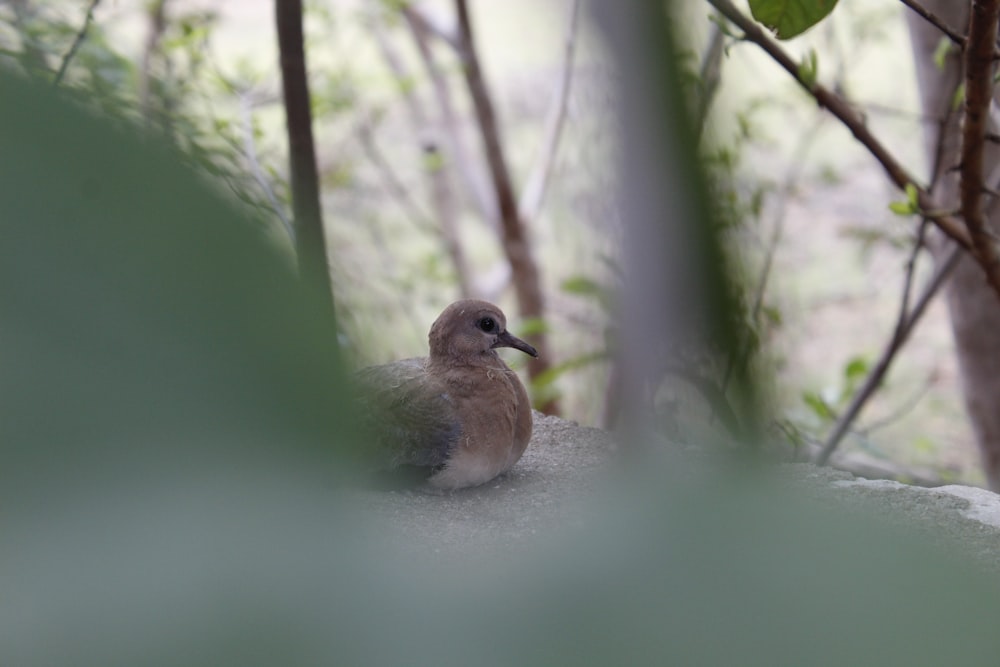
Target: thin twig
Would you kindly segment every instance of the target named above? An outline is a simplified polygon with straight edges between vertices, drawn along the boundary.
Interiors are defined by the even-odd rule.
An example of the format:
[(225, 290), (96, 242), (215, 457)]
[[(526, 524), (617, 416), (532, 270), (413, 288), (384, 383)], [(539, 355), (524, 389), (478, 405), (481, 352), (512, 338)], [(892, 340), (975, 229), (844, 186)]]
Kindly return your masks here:
[(951, 28), (941, 19), (913, 0), (901, 0), (902, 3), (936, 28), (962, 49), (964, 49), (966, 44), (966, 38), (955, 30)]
[(687, 365), (679, 362), (673, 362), (666, 364), (665, 372), (676, 376), (685, 381), (696, 389), (708, 403), (713, 412), (730, 435), (738, 438), (741, 432), (741, 426), (740, 421), (726, 395), (725, 389)]
[(963, 254), (957, 245), (953, 245), (947, 252), (935, 273), (919, 296), (911, 311), (898, 324), (889, 342), (885, 347), (878, 361), (866, 378), (862, 386), (853, 397), (846, 410), (839, 415), (816, 460), (819, 465), (825, 465), (836, 448), (868, 400), (881, 384), (895, 358), (924, 314), (929, 304), (958, 264)]
[(522, 221), (529, 222), (538, 216), (549, 180), (565, 122), (573, 69), (580, 0), (573, 0), (565, 40), (562, 74), (547, 117), (544, 139), (539, 157), (527, 181), (519, 201), (518, 208)]
[(457, 113), (454, 106), (448, 82), (431, 49), (428, 39), (431, 34), (427, 30), (427, 22), (421, 12), (411, 5), (407, 5), (402, 8), (403, 16), (409, 26), (434, 90), (441, 116), (441, 122), (451, 158), (455, 164), (455, 170), (463, 179), (481, 215), (492, 227), (497, 228), (498, 213), (495, 200), (491, 198), (481, 170), (470, 157), (468, 149), (462, 135)]
[[(911, 330), (918, 322), (920, 314), (910, 308), (913, 280), (920, 251), (924, 247), (929, 221), (925, 217), (921, 222), (908, 260), (900, 306), (894, 333), (882, 354), (882, 359), (853, 398), (849, 409), (835, 425), (822, 449), (826, 461), (850, 429), (853, 422), (881, 383), (893, 355), (897, 354), (907, 339)], [(927, 190), (933, 192), (943, 171), (940, 166), (944, 158), (945, 128), (953, 111), (947, 110), (945, 116), (940, 119), (931, 172), (933, 176)], [(936, 282), (937, 273), (927, 287), (934, 287), (934, 291), (925, 291), (918, 302), (922, 304), (933, 296), (957, 265), (961, 251), (954, 245), (938, 264), (945, 269), (940, 275), (940, 281)]]
[(971, 8), (969, 30), (965, 52), (965, 112), (961, 129), (962, 139), (960, 169), (960, 198), (962, 215), (973, 244), (974, 255), (986, 273), (987, 278), (994, 290), (1000, 295), (1000, 256), (990, 235), (986, 233), (987, 223), (980, 203), (984, 187), (984, 166), (983, 145), (988, 123), (993, 90), (993, 53), (997, 37), (997, 23), (1000, 18), (1000, 0), (973, 0)]
[(912, 246), (911, 252), (906, 264), (906, 270), (904, 278), (903, 291), (900, 303), (899, 314), (897, 320), (897, 331), (903, 326), (906, 314), (910, 312), (910, 306), (913, 284), (913, 280), (915, 276), (918, 258), (921, 251), (925, 246), (925, 240), (928, 223), (926, 219), (922, 219)]
[(724, 18), (720, 16), (713, 21), (712, 34), (699, 71), (700, 93), (697, 103), (698, 107), (695, 119), (697, 136), (701, 137), (707, 124), (708, 113), (721, 81), (721, 70), (722, 58), (725, 52), (725, 44), (727, 35), (723, 25)]
[(252, 104), (248, 93), (241, 93), (239, 97), (239, 102), (243, 135), (243, 152), (247, 159), (251, 173), (264, 193), (272, 209), (280, 220), (294, 247), (295, 241), (295, 232), (293, 224), (285, 211), (285, 207), (280, 203), (272, 187), (259, 162), (254, 135)]
[(439, 23), (434, 21), (424, 12), (415, 7), (412, 2), (408, 2), (401, 8), (407, 20), (412, 22), (411, 26), (417, 29), (423, 34), (436, 37), (445, 43), (454, 50), (456, 54), (460, 54), (462, 47), (460, 37), (456, 32), (447, 30)]
[(147, 129), (152, 127), (152, 112), (153, 76), (152, 71), (153, 61), (159, 52), (161, 41), (167, 27), (166, 7), (168, 0), (156, 0), (147, 7), (148, 30), (143, 50), (139, 72), (138, 94), (141, 113)]
[(919, 186), (917, 180), (868, 129), (862, 116), (842, 97), (829, 89), (813, 81), (804, 78), (798, 65), (787, 52), (766, 34), (763, 28), (740, 12), (729, 0), (709, 0), (707, 1), (744, 32), (745, 39), (758, 45), (795, 79), (818, 103), (841, 121), (882, 166), (889, 177), (898, 188), (902, 189), (911, 184), (917, 187), (918, 204), (922, 212), (949, 237), (966, 250), (971, 250), (972, 242), (965, 227), (952, 216), (941, 213), (927, 190)]
[[(750, 321), (756, 325), (763, 307), (777, 249), (784, 232), (788, 200), (794, 189), (796, 184), (803, 174), (801, 167), (810, 149), (819, 135), (818, 130), (825, 118), (818, 117), (812, 128), (804, 134), (790, 162), (790, 166), (778, 191), (779, 198), (777, 208), (774, 213), (772, 231), (766, 247), (763, 265), (756, 285), (754, 289), (750, 315)], [(749, 339), (728, 357), (722, 381), (722, 390), (726, 391), (733, 376), (737, 371), (741, 372), (752, 352), (753, 341)]]
[(876, 431), (880, 430), (900, 420), (915, 409), (930, 390), (931, 382), (930, 378), (914, 393), (888, 414), (881, 417), (867, 424), (863, 428), (855, 429), (852, 431), (861, 437), (867, 437)]
[(428, 136), (428, 115), (412, 84), (413, 78), (396, 47), (386, 34), (379, 12), (375, 11), (371, 16), (369, 26), (387, 67), (395, 78), (401, 95), (409, 110), (409, 117), (415, 127), (414, 136), (425, 136), (422, 140), (423, 148), (422, 164), (428, 182), (434, 218), (440, 225), (440, 235), (455, 269), (460, 295), (465, 298), (473, 297), (473, 282), (459, 231), (458, 220), (453, 183), (453, 167), (441, 153), (436, 141)]
[(368, 157), (381, 174), (386, 189), (389, 194), (412, 221), (416, 227), (426, 232), (440, 234), (440, 230), (432, 224), (430, 216), (420, 208), (411, 195), (409, 190), (397, 174), (390, 161), (385, 158), (374, 139), (369, 113), (362, 113), (360, 121), (356, 125), (356, 135)]
[(93, 19), (93, 14), (101, 0), (92, 0), (88, 8), (84, 22), (77, 34), (70, 48), (64, 56), (59, 69), (52, 83), (53, 87), (58, 87), (64, 77), (70, 63), (86, 36)]

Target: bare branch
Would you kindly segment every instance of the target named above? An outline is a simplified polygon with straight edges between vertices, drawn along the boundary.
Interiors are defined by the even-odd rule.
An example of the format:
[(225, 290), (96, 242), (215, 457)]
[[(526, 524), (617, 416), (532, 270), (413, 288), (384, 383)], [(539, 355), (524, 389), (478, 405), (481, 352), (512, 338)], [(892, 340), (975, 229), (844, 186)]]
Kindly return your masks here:
[[(452, 170), (441, 154), (436, 141), (425, 137), (422, 143), (423, 156), (422, 163), (428, 182), (435, 219), (440, 222), (439, 232), (455, 270), (461, 296), (468, 298), (473, 296), (473, 283), (458, 229), (458, 224), (452, 180)], [(370, 26), (384, 60), (395, 78), (403, 98), (408, 106), (411, 120), (417, 127), (414, 136), (426, 135), (428, 127), (428, 116), (420, 99), (415, 93), (412, 83), (413, 79), (395, 45), (386, 35), (381, 21), (377, 14), (372, 17)], [(367, 142), (370, 153), (374, 148), (374, 141)]]
[(464, 180), (480, 213), (492, 226), (497, 227), (498, 214), (495, 200), (491, 199), (487, 186), (479, 168), (471, 158), (461, 134), (458, 115), (455, 110), (447, 80), (433, 55), (428, 41), (427, 22), (416, 8), (409, 5), (402, 7), (403, 15), (410, 28), (434, 89), (441, 115), (441, 123), (448, 146), (450, 159), (454, 161), (455, 170)]
[(58, 87), (64, 77), (69, 65), (85, 38), (90, 26), (93, 21), (93, 14), (101, 0), (92, 0), (86, 13), (84, 22), (77, 34), (70, 48), (64, 56), (59, 69), (52, 83), (53, 87)]
[(547, 117), (544, 142), (538, 159), (527, 181), (519, 202), (519, 212), (523, 221), (529, 221), (536, 218), (541, 208), (565, 121), (573, 68), (573, 62), (576, 40), (580, 0), (572, 0), (565, 42), (562, 74)]
[(152, 125), (152, 72), (153, 60), (159, 51), (160, 42), (167, 26), (166, 15), (166, 7), (168, 0), (155, 0), (147, 7), (148, 29), (142, 55), (139, 76), (138, 94), (141, 113), (148, 130)]
[(966, 38), (962, 35), (948, 26), (938, 17), (913, 0), (901, 0), (902, 3), (936, 28), (962, 49), (964, 49), (966, 44)]
[[(857, 391), (845, 413), (839, 417), (818, 455), (824, 456), (820, 463), (825, 463), (847, 433), (867, 402), (874, 394), (888, 370), (894, 356), (899, 352), (918, 322), (925, 308), (958, 264), (962, 251), (956, 246), (951, 247), (938, 263), (942, 270), (935, 274), (919, 298), (915, 309), (911, 309), (911, 297), (918, 258), (921, 251), (925, 246), (929, 220), (925, 217), (919, 226), (907, 264), (897, 322), (892, 336), (884, 349), (879, 361), (861, 388)], [(931, 172), (933, 176), (928, 189), (933, 191), (937, 185), (937, 180), (943, 173), (940, 166), (943, 160), (945, 139), (945, 127), (949, 121), (947, 116), (940, 119)]]
[(407, 19), (414, 22), (414, 26), (422, 33), (439, 39), (447, 44), (457, 53), (461, 53), (461, 39), (454, 29), (448, 30), (438, 22), (434, 21), (423, 11), (415, 7), (413, 3), (406, 3), (403, 9)]
[(390, 161), (386, 159), (376, 143), (369, 114), (362, 112), (360, 121), (356, 125), (356, 134), (367, 156), (382, 176), (383, 182), (388, 193), (416, 226), (426, 232), (438, 234), (440, 230), (435, 227), (431, 221), (431, 217), (417, 205), (406, 186), (396, 172)]
[(266, 197), (272, 209), (280, 220), (294, 247), (295, 239), (295, 233), (293, 225), (286, 212), (284, 207), (278, 199), (264, 171), (259, 162), (254, 135), (252, 102), (248, 93), (239, 94), (239, 101), (243, 139), (243, 151), (249, 165), (251, 173)]
[(386, 35), (386, 31), (381, 18), (377, 10), (372, 13), (368, 22), (369, 27), (383, 60), (395, 79), (398, 88), (408, 108), (410, 116), (419, 127), (421, 131), (425, 129), (428, 123), (428, 115), (420, 99), (414, 92), (413, 82), (414, 78), (407, 68), (402, 57), (392, 40)]
[(993, 90), (993, 53), (997, 37), (997, 24), (1000, 17), (1000, 0), (972, 0), (967, 47), (965, 51), (965, 114), (962, 126), (962, 138), (960, 172), (960, 190), (961, 212), (973, 244), (974, 255), (984, 270), (993, 289), (1000, 295), (1000, 258), (993, 240), (987, 230), (987, 224), (982, 208), (981, 196), (984, 189), (983, 147), (988, 124)]
[(897, 355), (924, 314), (929, 304), (958, 264), (962, 256), (961, 249), (957, 246), (952, 246), (912, 308), (908, 313), (901, 312), (899, 321), (889, 342), (884, 349), (879, 359), (843, 413), (839, 415), (815, 461), (824, 466), (866, 403), (879, 387)]
[(721, 23), (724, 19), (717, 16), (717, 20), (713, 20), (712, 35), (703, 57), (699, 73), (700, 91), (697, 114), (694, 120), (697, 125), (698, 137), (702, 135), (707, 124), (708, 113), (717, 92), (721, 79), (721, 71), (722, 59), (725, 52), (726, 32)]
[(841, 121), (882, 166), (891, 180), (901, 189), (911, 184), (917, 187), (918, 203), (922, 212), (949, 237), (966, 250), (972, 250), (972, 242), (967, 231), (961, 223), (952, 216), (941, 213), (927, 190), (919, 186), (918, 182), (871, 132), (866, 126), (863, 116), (838, 94), (815, 82), (804, 79), (795, 61), (756, 23), (744, 15), (728, 0), (709, 0), (707, 1), (743, 31), (746, 39), (758, 45), (797, 81), (818, 103)]

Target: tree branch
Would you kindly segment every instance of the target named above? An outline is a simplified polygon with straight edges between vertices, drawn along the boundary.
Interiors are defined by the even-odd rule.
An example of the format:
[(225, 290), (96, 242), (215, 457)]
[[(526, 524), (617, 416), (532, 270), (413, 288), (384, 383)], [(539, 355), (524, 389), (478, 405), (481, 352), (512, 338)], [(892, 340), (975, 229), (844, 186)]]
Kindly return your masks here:
[(697, 103), (697, 114), (694, 120), (697, 126), (698, 137), (702, 136), (707, 125), (707, 121), (712, 102), (716, 95), (721, 79), (721, 72), (722, 58), (725, 52), (726, 40), (727, 35), (722, 23), (723, 19), (719, 17), (712, 21), (712, 33), (699, 69), (699, 93)]
[(993, 53), (997, 37), (997, 24), (1000, 17), (1000, 0), (972, 0), (967, 46), (965, 50), (965, 113), (963, 122), (960, 170), (960, 190), (961, 212), (973, 244), (973, 254), (984, 270), (993, 289), (1000, 297), (1000, 259), (982, 209), (981, 196), (985, 187), (983, 175), (983, 150), (993, 92)]
[(946, 36), (954, 43), (964, 50), (966, 43), (966, 38), (956, 31), (945, 24), (944, 21), (926, 9), (914, 0), (900, 0), (902, 3), (936, 28)]
[(708, 0), (708, 2), (742, 30), (746, 39), (758, 45), (797, 81), (818, 103), (841, 121), (881, 165), (894, 184), (902, 190), (910, 183), (917, 187), (918, 203), (922, 213), (949, 237), (966, 250), (972, 250), (972, 242), (965, 227), (952, 216), (942, 213), (927, 190), (919, 185), (917, 181), (870, 131), (865, 124), (864, 118), (839, 95), (819, 84), (803, 78), (795, 61), (756, 23), (744, 15), (728, 0)]
[(139, 71), (138, 94), (140, 110), (147, 129), (152, 127), (153, 117), (153, 76), (152, 69), (154, 60), (159, 51), (162, 38), (167, 26), (166, 7), (168, 0), (155, 0), (147, 6), (146, 12), (148, 23), (148, 29), (143, 49)]
[(434, 36), (447, 44), (457, 53), (461, 53), (462, 46), (460, 36), (453, 31), (448, 30), (438, 23), (433, 21), (427, 16), (425, 12), (421, 11), (410, 2), (406, 2), (403, 8), (404, 15), (411, 23), (412, 27), (424, 34)]
[(839, 415), (816, 460), (818, 465), (825, 465), (832, 454), (868, 400), (880, 386), (897, 354), (906, 342), (925, 312), (927, 307), (958, 264), (962, 256), (961, 249), (957, 246), (952, 246), (931, 279), (922, 291), (912, 309), (908, 312), (902, 309), (894, 332), (876, 364), (852, 399), (846, 410)]
[(396, 172), (390, 161), (385, 158), (376, 142), (369, 112), (362, 111), (360, 115), (361, 119), (356, 124), (354, 133), (369, 159), (381, 175), (386, 190), (390, 196), (416, 227), (427, 233), (440, 234), (441, 230), (434, 225), (431, 217), (415, 202), (408, 189)]
[[(473, 297), (473, 283), (459, 232), (452, 176), (453, 170), (442, 155), (436, 140), (427, 137), (428, 127), (428, 116), (412, 84), (413, 78), (392, 41), (386, 35), (381, 20), (377, 13), (371, 17), (370, 27), (383, 58), (396, 80), (401, 94), (408, 107), (411, 120), (416, 127), (415, 136), (425, 135), (422, 141), (422, 166), (427, 178), (435, 219), (440, 222), (439, 232), (456, 272), (460, 295), (464, 298)], [(372, 140), (370, 148), (376, 149)]]
[(254, 136), (253, 109), (250, 93), (242, 91), (238, 96), (243, 137), (243, 151), (249, 165), (251, 173), (267, 199), (270, 206), (281, 222), (291, 242), (295, 245), (295, 232), (292, 222), (288, 217), (283, 206), (279, 201), (259, 161)]
[(326, 252), (325, 234), (323, 225), (318, 174), (312, 128), (312, 117), (305, 56), (301, 0), (275, 0), (275, 12), (289, 149), (290, 175), (295, 233), (295, 243), (300, 275), (305, 283), (317, 291), (329, 305), (332, 315), (334, 304)]
[(565, 121), (573, 68), (573, 62), (576, 40), (580, 0), (572, 0), (564, 50), (564, 60), (558, 88), (554, 96), (547, 118), (544, 141), (536, 165), (528, 179), (519, 202), (519, 211), (522, 221), (529, 221), (536, 218), (541, 208)]
[[(497, 119), (478, 59), (466, 0), (456, 0), (465, 77), (473, 102), (493, 182), (500, 217), (503, 250), (510, 264), (521, 315), (528, 318), (543, 318), (545, 310), (539, 274), (525, 229), (520, 217), (512, 183), (500, 139)], [(531, 360), (528, 365), (529, 377), (536, 378), (550, 366), (546, 335), (540, 331), (533, 339), (540, 358)], [(541, 407), (543, 411), (554, 413), (557, 409), (554, 399)]]
[(61, 63), (60, 67), (55, 76), (52, 83), (53, 87), (59, 87), (71, 61), (84, 40), (91, 24), (93, 21), (93, 14), (101, 0), (92, 0), (87, 10), (84, 22), (77, 34), (70, 48), (64, 56)]
[(441, 122), (448, 145), (450, 159), (454, 161), (455, 170), (464, 180), (480, 213), (489, 224), (496, 228), (498, 215), (495, 201), (490, 199), (488, 190), (477, 166), (470, 157), (465, 143), (462, 138), (457, 114), (454, 108), (449, 87), (444, 75), (435, 59), (428, 42), (428, 23), (421, 13), (410, 5), (405, 5), (401, 10), (410, 28), (432, 84), (441, 114)]

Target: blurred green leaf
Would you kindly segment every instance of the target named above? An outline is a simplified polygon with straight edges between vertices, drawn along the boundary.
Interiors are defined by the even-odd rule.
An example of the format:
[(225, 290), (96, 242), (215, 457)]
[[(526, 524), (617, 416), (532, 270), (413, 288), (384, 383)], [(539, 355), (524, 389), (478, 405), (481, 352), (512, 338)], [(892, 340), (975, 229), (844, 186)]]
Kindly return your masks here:
[(933, 54), (933, 61), (939, 70), (944, 70), (947, 56), (954, 51), (955, 47), (951, 40), (946, 36), (942, 35), (938, 42)]
[(899, 216), (910, 216), (917, 213), (908, 202), (900, 201), (894, 201), (889, 204), (888, 209)]
[(864, 377), (868, 374), (870, 366), (868, 360), (860, 356), (856, 356), (850, 360), (844, 367), (844, 375), (847, 380), (852, 383)]
[(603, 291), (602, 287), (590, 278), (583, 276), (575, 276), (564, 280), (561, 284), (561, 289), (568, 293), (586, 295), (600, 295)]
[(516, 335), (520, 337), (528, 337), (544, 333), (548, 333), (552, 330), (543, 318), (535, 317), (530, 317), (522, 319), (517, 327)]
[(835, 415), (830, 405), (819, 393), (812, 391), (805, 391), (800, 395), (803, 401), (812, 411), (812, 412), (822, 420), (826, 421), (834, 419)]
[(806, 57), (800, 63), (798, 67), (798, 77), (806, 86), (810, 88), (815, 85), (818, 79), (818, 56), (816, 50), (811, 48)]
[(544, 372), (535, 377), (531, 382), (533, 390), (537, 389), (540, 390), (555, 382), (559, 377), (568, 372), (608, 358), (609, 353), (605, 351), (598, 351), (590, 353), (583, 354), (551, 367)]
[(569, 278), (563, 281), (560, 286), (563, 291), (570, 294), (593, 298), (608, 312), (612, 306), (612, 298), (607, 288), (587, 276), (577, 275)]

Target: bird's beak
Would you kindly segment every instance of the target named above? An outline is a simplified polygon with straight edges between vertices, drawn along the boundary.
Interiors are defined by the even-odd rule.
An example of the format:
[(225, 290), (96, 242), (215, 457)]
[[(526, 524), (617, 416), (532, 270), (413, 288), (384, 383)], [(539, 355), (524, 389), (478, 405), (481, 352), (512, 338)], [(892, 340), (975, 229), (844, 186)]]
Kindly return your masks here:
[(492, 344), (491, 348), (508, 347), (517, 349), (533, 357), (538, 358), (538, 352), (534, 347), (504, 330), (497, 336), (497, 340)]

